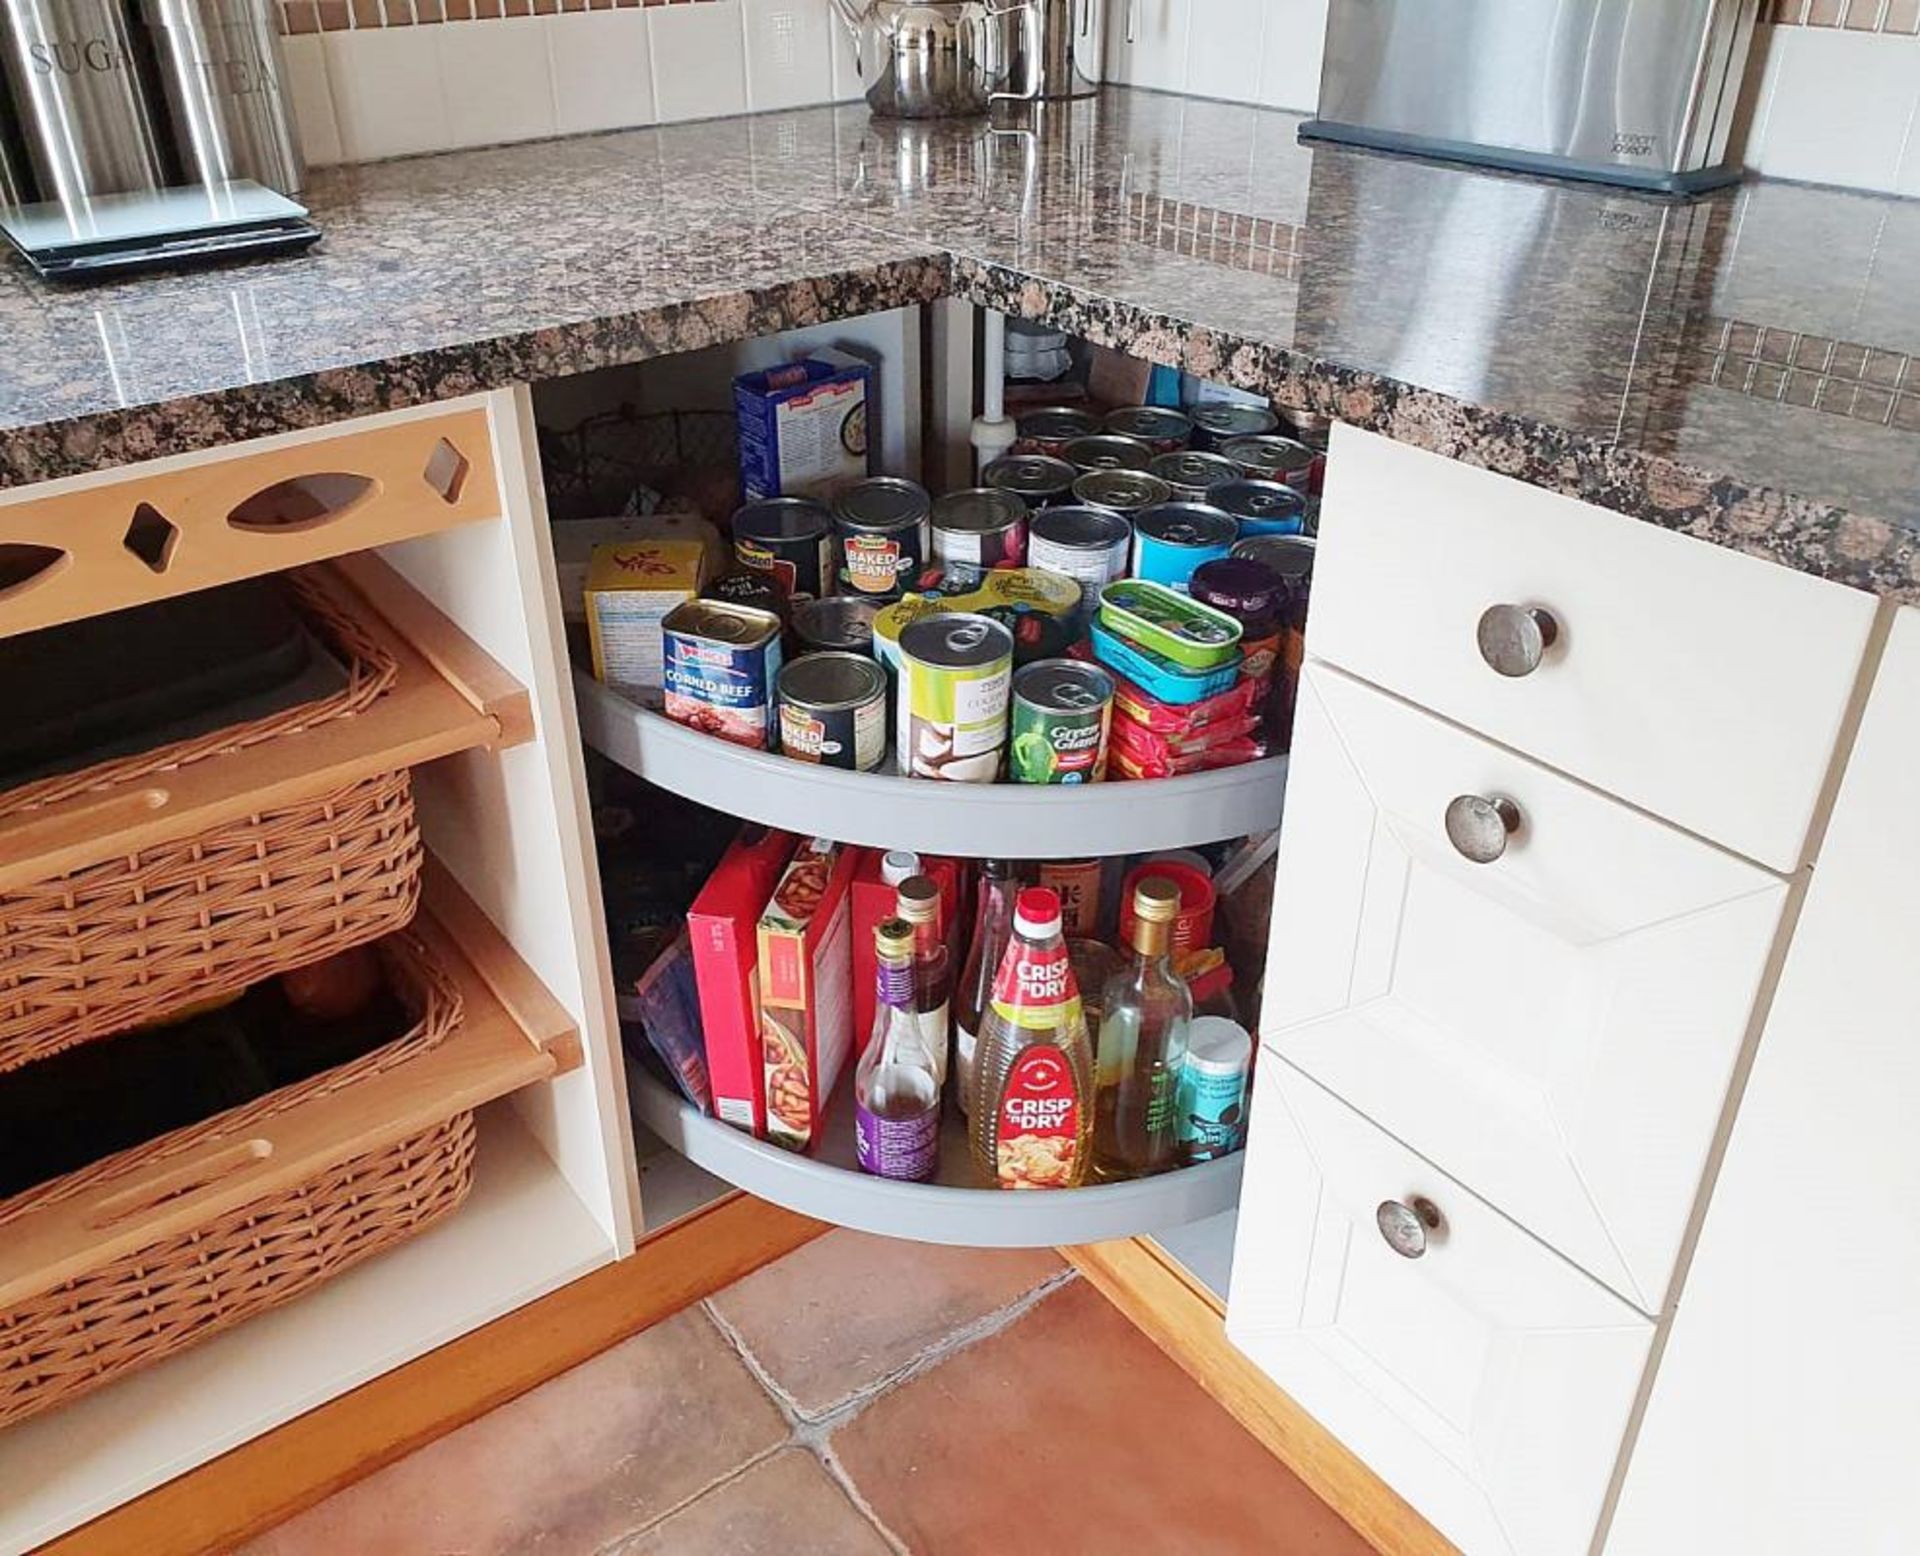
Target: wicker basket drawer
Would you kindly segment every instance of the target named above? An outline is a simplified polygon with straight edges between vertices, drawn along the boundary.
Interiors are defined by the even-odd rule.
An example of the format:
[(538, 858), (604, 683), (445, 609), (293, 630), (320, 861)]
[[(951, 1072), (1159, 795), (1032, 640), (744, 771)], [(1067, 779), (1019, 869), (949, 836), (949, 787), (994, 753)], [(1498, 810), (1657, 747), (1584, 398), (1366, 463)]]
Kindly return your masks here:
[(219, 995), (398, 929), (412, 917), (422, 852), (409, 779), (410, 764), (459, 749), (507, 744), (525, 728), (524, 695), (389, 571), (360, 558), (351, 566), (364, 594), (333, 568), (310, 570), (295, 581), (305, 613), (350, 670), (346, 688), (322, 702), (0, 794), (0, 1071), (167, 1014), (184, 1003)]
[(0, 637), (500, 517), (502, 507), (490, 414), (483, 401), (471, 400), (448, 407), (368, 418), (317, 435), (295, 434), (0, 495)]
[(458, 890), (437, 877), (416, 927), (380, 942), (390, 979), (416, 1017), (408, 1032), (359, 1059), (0, 1203), (0, 1427), (35, 1415), (284, 1302), (434, 1223), (460, 1206), (471, 1183), (475, 1107), (578, 1063), (571, 1021)]

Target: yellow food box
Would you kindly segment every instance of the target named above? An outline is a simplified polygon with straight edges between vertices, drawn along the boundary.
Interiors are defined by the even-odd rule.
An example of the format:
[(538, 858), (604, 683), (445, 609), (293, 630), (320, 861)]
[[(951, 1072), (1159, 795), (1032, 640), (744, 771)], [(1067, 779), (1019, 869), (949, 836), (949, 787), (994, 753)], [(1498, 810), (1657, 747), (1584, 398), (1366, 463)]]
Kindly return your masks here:
[(664, 685), (662, 621), (678, 605), (697, 596), (706, 580), (706, 549), (699, 539), (644, 539), (603, 544), (594, 549), (586, 576), (585, 601), (594, 677), (612, 689), (636, 699), (657, 699)]

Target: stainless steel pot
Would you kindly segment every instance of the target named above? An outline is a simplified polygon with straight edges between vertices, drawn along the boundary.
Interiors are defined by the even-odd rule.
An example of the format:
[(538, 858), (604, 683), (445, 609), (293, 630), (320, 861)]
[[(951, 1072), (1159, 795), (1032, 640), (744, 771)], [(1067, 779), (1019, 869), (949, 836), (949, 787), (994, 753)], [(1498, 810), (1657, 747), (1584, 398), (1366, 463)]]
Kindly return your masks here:
[(1033, 63), (1025, 67), (1023, 89), (1008, 90), (1019, 57), (1037, 63), (1040, 54), (1039, 11), (1033, 0), (1006, 6), (987, 0), (833, 0), (837, 11), (851, 32), (868, 103), (877, 116), (914, 119), (984, 115), (995, 101), (1031, 101), (1039, 89)]

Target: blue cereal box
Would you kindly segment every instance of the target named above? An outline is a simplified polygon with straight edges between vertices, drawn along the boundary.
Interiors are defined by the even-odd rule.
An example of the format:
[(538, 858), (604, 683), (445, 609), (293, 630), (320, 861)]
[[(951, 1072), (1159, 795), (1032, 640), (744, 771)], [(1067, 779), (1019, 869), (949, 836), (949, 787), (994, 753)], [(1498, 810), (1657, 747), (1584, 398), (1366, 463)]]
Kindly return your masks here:
[(872, 368), (844, 352), (822, 350), (804, 359), (737, 377), (734, 386), (742, 492), (746, 501), (779, 496), (822, 496), (844, 483), (868, 476), (868, 401)]
[(771, 612), (729, 602), (700, 599), (680, 606), (663, 621), (665, 710), (668, 718), (743, 746), (767, 751), (776, 743), (778, 724), (775, 688), (782, 663), (780, 619)]

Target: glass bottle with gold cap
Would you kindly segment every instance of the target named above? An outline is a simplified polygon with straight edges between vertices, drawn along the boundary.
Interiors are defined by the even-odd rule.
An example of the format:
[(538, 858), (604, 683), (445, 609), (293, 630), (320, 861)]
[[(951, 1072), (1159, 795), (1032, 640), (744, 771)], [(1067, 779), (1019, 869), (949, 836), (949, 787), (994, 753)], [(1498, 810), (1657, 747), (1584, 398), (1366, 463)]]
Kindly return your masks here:
[(1170, 963), (1172, 928), (1180, 906), (1178, 886), (1156, 875), (1138, 882), (1134, 894), (1131, 956), (1128, 965), (1109, 980), (1103, 993), (1103, 1011), (1096, 1054), (1093, 1168), (1096, 1178), (1109, 1181), (1157, 1173), (1176, 1165), (1178, 1158), (1177, 1098), (1193, 1009), (1189, 988)]

